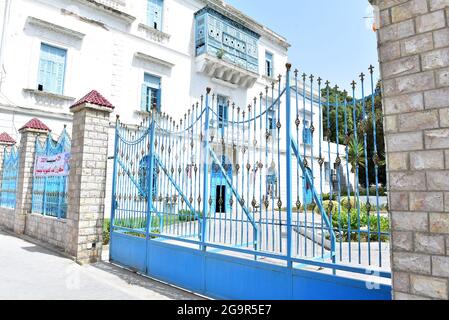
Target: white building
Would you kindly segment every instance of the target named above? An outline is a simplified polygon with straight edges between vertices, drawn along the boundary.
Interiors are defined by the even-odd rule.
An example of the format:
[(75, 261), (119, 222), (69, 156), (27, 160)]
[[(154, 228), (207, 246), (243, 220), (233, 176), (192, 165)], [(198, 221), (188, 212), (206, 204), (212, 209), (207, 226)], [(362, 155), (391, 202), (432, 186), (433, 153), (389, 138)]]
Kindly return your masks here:
[[(115, 111), (124, 123), (138, 123), (151, 104), (156, 103), (160, 110), (178, 119), (204, 94), (206, 87), (211, 87), (214, 94), (222, 101), (232, 100), (236, 105), (246, 106), (277, 78), (277, 74), (285, 74), (289, 44), (286, 39), (220, 0), (0, 0), (0, 36), (0, 132), (5, 131), (17, 140), (19, 128), (31, 118), (38, 117), (57, 134), (67, 125), (70, 133), (71, 115), (68, 109), (75, 101), (93, 89), (97, 90), (116, 106)], [(318, 106), (314, 104), (314, 166), (318, 166), (317, 162), (319, 139)], [(336, 158), (333, 153), (331, 163), (322, 167), (331, 167)], [(111, 123), (111, 147), (113, 143), (113, 123)], [(337, 149), (333, 144), (332, 153)], [(281, 110), (281, 118), (286, 117)]]

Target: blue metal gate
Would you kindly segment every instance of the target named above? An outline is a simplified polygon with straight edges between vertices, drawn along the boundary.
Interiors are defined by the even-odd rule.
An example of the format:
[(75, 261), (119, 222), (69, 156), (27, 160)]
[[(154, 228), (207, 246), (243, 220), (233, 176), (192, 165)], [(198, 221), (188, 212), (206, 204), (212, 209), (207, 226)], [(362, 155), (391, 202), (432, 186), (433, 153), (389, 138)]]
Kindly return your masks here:
[[(128, 266), (153, 277), (216, 298), (247, 299), (390, 299), (389, 240), (388, 218), (379, 204), (378, 168), (383, 165), (377, 152), (375, 98), (376, 94), (371, 67), (371, 96), (364, 97), (365, 75), (360, 78), (363, 97), (359, 101), (345, 94), (341, 102), (337, 88), (323, 87), (320, 79), (292, 74), (288, 64), (286, 74), (245, 108), (228, 101), (227, 107), (209, 90), (178, 122), (155, 109), (137, 126), (126, 125), (117, 120), (116, 126), (110, 257), (112, 261)], [(366, 183), (363, 191), (358, 174), (364, 169)], [(376, 204), (370, 204), (370, 189), (375, 192)], [(369, 144), (370, 127), (374, 133), (374, 144)], [(369, 169), (375, 167), (374, 180), (370, 180)]]
[(17, 180), (19, 163), (19, 153), (17, 148), (13, 146), (9, 147), (5, 147), (3, 151), (4, 153), (2, 175), (1, 179), (0, 200), (0, 207), (15, 209), (16, 203)]

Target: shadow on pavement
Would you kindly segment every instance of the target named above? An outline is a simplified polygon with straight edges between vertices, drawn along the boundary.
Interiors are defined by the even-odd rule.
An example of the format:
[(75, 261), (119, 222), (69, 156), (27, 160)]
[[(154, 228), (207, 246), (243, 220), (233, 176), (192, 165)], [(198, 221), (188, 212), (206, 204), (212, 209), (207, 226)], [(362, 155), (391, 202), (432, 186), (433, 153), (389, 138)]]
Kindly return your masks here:
[(205, 300), (204, 298), (191, 293), (151, 279), (132, 272), (114, 265), (108, 262), (100, 262), (90, 265), (93, 267), (116, 276), (131, 285), (138, 286), (145, 289), (151, 290), (166, 297), (170, 299), (179, 300)]

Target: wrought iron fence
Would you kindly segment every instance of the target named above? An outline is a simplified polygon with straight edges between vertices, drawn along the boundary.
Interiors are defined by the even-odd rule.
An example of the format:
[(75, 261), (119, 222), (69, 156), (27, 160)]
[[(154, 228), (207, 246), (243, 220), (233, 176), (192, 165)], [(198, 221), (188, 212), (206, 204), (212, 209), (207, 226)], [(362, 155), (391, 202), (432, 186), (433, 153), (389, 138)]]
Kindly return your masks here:
[(59, 161), (58, 157), (65, 157), (65, 163), (67, 165), (71, 147), (71, 142), (68, 134), (65, 127), (57, 141), (53, 140), (53, 137), (50, 132), (43, 143), (38, 136), (36, 142), (35, 162), (33, 179), (32, 206), (32, 212), (49, 216), (60, 218), (67, 218), (67, 212), (68, 170), (68, 167), (63, 173), (60, 168), (53, 168), (47, 165), (47, 172), (37, 172), (38, 161), (54, 162)]
[(19, 158), (19, 153), (17, 148), (13, 146), (9, 147), (5, 147), (4, 151), (3, 166), (0, 195), (0, 206), (6, 208), (15, 209), (16, 203), (17, 178), (18, 174)]
[[(116, 129), (111, 231), (149, 239), (156, 239), (228, 254), (251, 257), (273, 263), (285, 263), (289, 266), (307, 265), (365, 274), (367, 268), (379, 270), (381, 276), (389, 277), (389, 220), (379, 200), (381, 186), (378, 177), (379, 168), (384, 165), (380, 159), (376, 129), (379, 112), (374, 99), (379, 93), (374, 85), (373, 68), (370, 68), (370, 95), (365, 97), (366, 76), (361, 74), (359, 84), (363, 98), (354, 99), (357, 83), (352, 84), (352, 97), (317, 78), (292, 72), (289, 65), (286, 75), (268, 87), (246, 107), (238, 106), (208, 91), (178, 122), (169, 116), (154, 109), (139, 126), (126, 125), (117, 120)], [(362, 169), (366, 178), (362, 189), (359, 176)], [(370, 188), (374, 191), (375, 203), (370, 195)], [(374, 135), (374, 141), (368, 141), (368, 135)], [(373, 168), (374, 174), (367, 172)], [(366, 197), (361, 195), (366, 189)]]

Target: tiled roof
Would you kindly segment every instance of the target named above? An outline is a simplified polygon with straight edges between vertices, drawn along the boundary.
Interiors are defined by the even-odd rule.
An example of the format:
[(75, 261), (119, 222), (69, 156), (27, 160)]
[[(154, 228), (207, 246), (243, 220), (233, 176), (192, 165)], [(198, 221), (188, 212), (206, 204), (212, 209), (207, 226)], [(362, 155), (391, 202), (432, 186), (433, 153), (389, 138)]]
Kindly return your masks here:
[(93, 90), (73, 105), (71, 108), (78, 106), (84, 103), (88, 103), (109, 108), (114, 108), (114, 106), (105, 98), (98, 92), (95, 90)]
[(13, 144), (17, 143), (16, 142), (10, 135), (5, 132), (4, 132), (0, 134), (0, 143)]
[(51, 131), (51, 129), (47, 126), (40, 120), (36, 118), (33, 118), (23, 126), (20, 130), (27, 129), (33, 129), (47, 131)]

